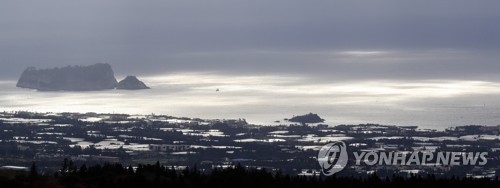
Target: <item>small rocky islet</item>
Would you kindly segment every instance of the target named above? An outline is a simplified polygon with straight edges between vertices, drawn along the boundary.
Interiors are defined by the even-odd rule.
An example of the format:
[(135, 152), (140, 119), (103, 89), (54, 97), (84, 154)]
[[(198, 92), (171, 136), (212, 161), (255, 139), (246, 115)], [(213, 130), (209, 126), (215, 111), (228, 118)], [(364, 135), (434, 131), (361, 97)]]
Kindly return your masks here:
[(137, 90), (146, 89), (150, 89), (145, 83), (141, 81), (135, 76), (127, 76), (126, 78), (119, 82), (118, 83), (116, 89), (131, 90)]

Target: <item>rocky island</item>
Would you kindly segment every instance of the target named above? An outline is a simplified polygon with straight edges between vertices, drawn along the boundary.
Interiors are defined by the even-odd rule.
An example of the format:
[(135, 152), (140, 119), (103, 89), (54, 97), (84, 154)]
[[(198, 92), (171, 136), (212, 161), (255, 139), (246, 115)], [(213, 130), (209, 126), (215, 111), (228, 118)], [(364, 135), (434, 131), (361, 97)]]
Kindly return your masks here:
[(320, 118), (319, 115), (311, 113), (309, 113), (309, 114), (297, 116), (292, 117), (294, 118), (288, 119), (284, 119), (292, 122), (301, 123), (302, 125), (306, 125), (308, 123), (320, 123), (324, 122), (324, 119)]
[(118, 89), (150, 89), (146, 85), (135, 77), (128, 77), (118, 84), (113, 71), (110, 65), (106, 63), (99, 63), (88, 66), (68, 66), (61, 68), (43, 69), (39, 69), (32, 67), (27, 68), (22, 74), (16, 85), (17, 87), (24, 88), (35, 89), (39, 91), (90, 91), (114, 89), (118, 87)]
[(119, 82), (116, 88), (116, 89), (131, 90), (149, 89), (151, 89), (147, 86), (135, 76), (127, 76), (126, 78)]

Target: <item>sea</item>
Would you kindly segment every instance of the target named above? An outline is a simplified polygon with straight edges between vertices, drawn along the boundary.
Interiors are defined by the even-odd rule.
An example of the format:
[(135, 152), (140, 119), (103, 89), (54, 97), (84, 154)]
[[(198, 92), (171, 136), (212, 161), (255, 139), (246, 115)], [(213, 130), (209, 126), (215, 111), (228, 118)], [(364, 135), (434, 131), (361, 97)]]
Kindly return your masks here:
[[(427, 80), (405, 81), (384, 80), (352, 81), (338, 81), (320, 80), (293, 75), (223, 75), (207, 72), (180, 72), (161, 75), (138, 77), (153, 89), (132, 91), (126, 90), (113, 90), (78, 92), (63, 91), (53, 92), (44, 92), (16, 87), (16, 80), (0, 80), (0, 111), (67, 112), (121, 113), (143, 115), (151, 114), (210, 119), (244, 119), (251, 124), (270, 126), (275, 125), (290, 125), (284, 119), (309, 113), (316, 113), (325, 120), (325, 124), (332, 125), (373, 123), (377, 124), (407, 126), (418, 126), (422, 129), (432, 129), (443, 130), (450, 127), (466, 125), (488, 125), (492, 126), (500, 124), (500, 85), (494, 82), (462, 80)], [(117, 76), (118, 79), (126, 76)]]

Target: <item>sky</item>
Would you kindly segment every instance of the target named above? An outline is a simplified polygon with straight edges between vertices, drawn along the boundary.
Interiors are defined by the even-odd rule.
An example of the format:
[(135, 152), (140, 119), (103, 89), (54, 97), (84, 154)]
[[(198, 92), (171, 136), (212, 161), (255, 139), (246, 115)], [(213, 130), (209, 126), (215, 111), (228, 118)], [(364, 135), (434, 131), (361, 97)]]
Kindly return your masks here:
[[(363, 0), (147, 0), (91, 0), (79, 1), (57, 0), (1, 0), (0, 5), (0, 109), (15, 110), (62, 111), (90, 111), (138, 113), (161, 113), (192, 117), (215, 118), (248, 118), (250, 122), (267, 123), (294, 115), (316, 112), (333, 124), (348, 123), (374, 123), (423, 126), (444, 128), (448, 126), (470, 124), (497, 125), (499, 121), (500, 103), (500, 23), (500, 1), (492, 0)], [(154, 89), (140, 93), (121, 93), (115, 90), (86, 93), (45, 93), (15, 88), (15, 82), (27, 67), (50, 68), (71, 65), (89, 65), (103, 62), (111, 64), (118, 80), (128, 75), (136, 75)]]
[(314, 82), (355, 82), (379, 80), (406, 82), (415, 82), (425, 80), (454, 80), (499, 82), (500, 36), (500, 1), (436, 0), (403, 1), (399, 0), (373, 0), (367, 1), (345, 0), (254, 0), (250, 1), (232, 0), (197, 1), (193, 0), (94, 0), (78, 1), (56, 0), (2, 0), (0, 6), (0, 80), (16, 80), (26, 67), (31, 66), (42, 68), (71, 65), (87, 65), (102, 62), (110, 63), (118, 75), (132, 74), (142, 76), (162, 75), (176, 72), (203, 72), (240, 75), (272, 75), (303, 76)]

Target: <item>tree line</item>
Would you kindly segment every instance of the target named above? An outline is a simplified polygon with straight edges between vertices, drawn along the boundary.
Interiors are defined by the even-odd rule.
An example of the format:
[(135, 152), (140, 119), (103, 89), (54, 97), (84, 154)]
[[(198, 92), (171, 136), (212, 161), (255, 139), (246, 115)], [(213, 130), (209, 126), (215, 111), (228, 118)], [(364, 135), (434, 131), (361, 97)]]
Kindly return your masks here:
[(34, 162), (28, 172), (0, 170), (0, 184), (4, 187), (108, 187), (168, 187), (191, 188), (211, 187), (218, 188), (235, 188), (276, 187), (290, 188), (355, 187), (404, 187), (408, 188), (417, 187), (474, 187), (500, 187), (500, 182), (498, 178), (494, 179), (483, 178), (481, 179), (452, 177), (448, 178), (437, 178), (432, 175), (403, 177), (395, 175), (388, 177), (379, 177), (376, 173), (366, 177), (340, 177), (332, 176), (328, 177), (320, 176), (295, 176), (284, 174), (279, 171), (269, 171), (265, 169), (250, 169), (238, 164), (233, 167), (221, 169), (215, 168), (208, 172), (200, 170), (195, 165), (182, 170), (162, 165), (158, 162), (154, 164), (138, 165), (137, 167), (125, 166), (119, 163), (108, 163), (89, 166), (84, 165), (76, 166), (71, 160), (65, 159), (62, 163), (60, 170), (53, 174), (40, 175)]

